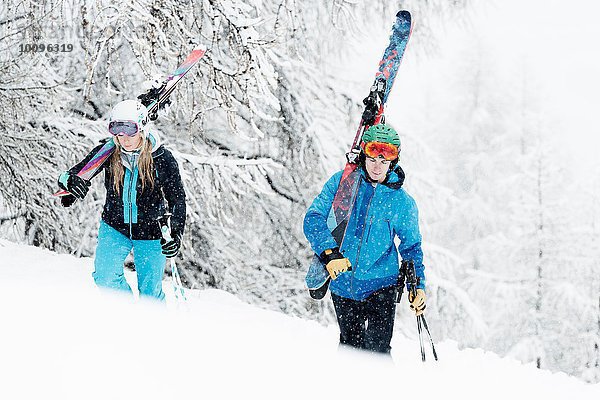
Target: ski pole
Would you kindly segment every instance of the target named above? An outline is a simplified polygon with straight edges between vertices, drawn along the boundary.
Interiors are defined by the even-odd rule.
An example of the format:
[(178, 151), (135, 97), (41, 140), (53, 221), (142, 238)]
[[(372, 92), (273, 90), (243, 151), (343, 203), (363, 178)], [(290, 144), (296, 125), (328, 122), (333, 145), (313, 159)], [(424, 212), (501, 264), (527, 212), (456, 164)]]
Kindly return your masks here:
[[(412, 286), (408, 291), (414, 295), (414, 283), (417, 283), (412, 281), (414, 274), (412, 275), (408, 272), (411, 268), (414, 272), (414, 264), (411, 259), (410, 261), (402, 261), (400, 268), (399, 273), (397, 284), (397, 291), (396, 303), (400, 303), (404, 291), (404, 287), (406, 280)], [(416, 318), (421, 354), (422, 361), (425, 362), (425, 353), (422, 336), (422, 330), (420, 316), (417, 316)]]
[(425, 350), (424, 347), (422, 335), (422, 331), (421, 320), (420, 316), (417, 316), (416, 318), (418, 334), (420, 346), (422, 362), (425, 362), (426, 360)]
[[(410, 286), (409, 290), (411, 295), (413, 295), (408, 298), (412, 297), (414, 299), (416, 295), (416, 290), (417, 280), (414, 273), (414, 264), (411, 259), (407, 265), (408, 269), (407, 274), (407, 280)], [(426, 361), (425, 349), (424, 348), (422, 328), (421, 319), (421, 315), (417, 315), (416, 318), (417, 329), (420, 347), (422, 363)]]
[[(417, 322), (417, 328), (418, 332), (421, 351), (422, 361), (425, 362), (426, 360), (424, 347), (422, 335), (423, 335), (422, 331), (424, 327), (428, 335), (435, 361), (438, 361), (437, 353), (436, 353), (433, 341), (423, 313), (419, 314), (421, 315), (416, 316)], [(416, 293), (416, 288), (419, 282), (419, 278), (416, 277), (415, 269), (413, 260), (410, 260), (405, 263), (403, 261), (402, 266), (406, 269), (404, 273), (406, 277), (407, 284), (409, 284), (411, 294), (414, 300)]]
[[(171, 258), (170, 263), (172, 271), (172, 279), (175, 295), (178, 301), (183, 299), (184, 303), (187, 299), (185, 294), (185, 290), (181, 281), (181, 278), (173, 258)], [(180, 295), (178, 295), (178, 290), (179, 292)]]
[(396, 303), (400, 303), (404, 290), (406, 274), (406, 262), (402, 261), (399, 272), (397, 283), (397, 293), (395, 301)]
[[(181, 281), (181, 278), (176, 265), (174, 258), (170, 258), (170, 264), (172, 273), (171, 275), (172, 281), (175, 297), (178, 302), (186, 302), (187, 300), (185, 293), (185, 290)], [(170, 216), (173, 215), (167, 212), (162, 216), (158, 218), (158, 222), (160, 226), (162, 236), (165, 241), (169, 241), (173, 240), (171, 234)]]
[(428, 335), (434, 357), (435, 360), (438, 361), (438, 357), (435, 348), (434, 343), (432, 339), (432, 337), (425, 319), (424, 314), (423, 314), (420, 316), (424, 327)]

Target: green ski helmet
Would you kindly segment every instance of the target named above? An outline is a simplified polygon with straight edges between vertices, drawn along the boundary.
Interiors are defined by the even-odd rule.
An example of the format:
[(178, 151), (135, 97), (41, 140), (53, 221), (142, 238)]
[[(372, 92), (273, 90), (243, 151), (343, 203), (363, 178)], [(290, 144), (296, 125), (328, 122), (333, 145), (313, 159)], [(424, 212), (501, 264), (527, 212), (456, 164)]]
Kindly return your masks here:
[(379, 142), (391, 144), (397, 147), (399, 152), (400, 150), (401, 144), (399, 136), (397, 132), (391, 127), (385, 124), (380, 123), (372, 126), (367, 129), (364, 133), (362, 139), (362, 143), (366, 144), (370, 142)]

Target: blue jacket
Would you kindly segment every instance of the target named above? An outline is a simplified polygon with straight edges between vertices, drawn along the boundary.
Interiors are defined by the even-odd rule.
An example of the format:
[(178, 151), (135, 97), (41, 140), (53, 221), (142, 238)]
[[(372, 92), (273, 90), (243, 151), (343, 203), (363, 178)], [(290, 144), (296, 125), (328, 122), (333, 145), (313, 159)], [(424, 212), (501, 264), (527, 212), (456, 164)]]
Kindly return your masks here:
[[(352, 263), (352, 271), (340, 274), (337, 279), (331, 281), (330, 290), (336, 295), (356, 300), (363, 300), (377, 290), (397, 284), (399, 269), (398, 251), (404, 260), (413, 259), (419, 283), (417, 287), (425, 289), (424, 267), (422, 263), (421, 237), (418, 225), (418, 212), (415, 200), (401, 188), (395, 188), (380, 184), (374, 185), (367, 181), (363, 170), (361, 177), (353, 209), (340, 250)], [(315, 253), (319, 255), (326, 249), (339, 247), (331, 233), (336, 226), (332, 205), (343, 171), (340, 171), (331, 177), (307, 211), (304, 221), (304, 233)], [(404, 176), (400, 176), (395, 172), (390, 172), (387, 183), (402, 183)], [(399, 246), (395, 244), (395, 238), (399, 238)]]

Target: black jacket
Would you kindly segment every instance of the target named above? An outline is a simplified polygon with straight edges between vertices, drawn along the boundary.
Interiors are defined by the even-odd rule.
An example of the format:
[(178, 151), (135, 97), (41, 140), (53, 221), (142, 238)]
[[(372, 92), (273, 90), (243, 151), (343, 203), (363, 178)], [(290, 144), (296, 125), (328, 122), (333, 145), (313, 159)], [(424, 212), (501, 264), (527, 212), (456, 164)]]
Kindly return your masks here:
[[(110, 159), (106, 161), (94, 176), (104, 170), (105, 186), (107, 194), (102, 215), (102, 219), (109, 225), (129, 238), (136, 240), (156, 240), (162, 237), (157, 219), (168, 210), (172, 215), (171, 220), (172, 234), (183, 235), (186, 217), (185, 193), (181, 179), (177, 162), (170, 151), (161, 145), (152, 152), (155, 180), (153, 189), (147, 184), (142, 192), (141, 179), (136, 179), (138, 174), (133, 174), (126, 169), (126, 174), (120, 194), (115, 191), (110, 167)], [(69, 170), (69, 174), (76, 174), (97, 153), (104, 143), (102, 143), (96, 147), (80, 162)], [(133, 186), (136, 180), (136, 190), (133, 194)], [(131, 200), (131, 207), (127, 202)], [(131, 193), (128, 186), (131, 186)]]

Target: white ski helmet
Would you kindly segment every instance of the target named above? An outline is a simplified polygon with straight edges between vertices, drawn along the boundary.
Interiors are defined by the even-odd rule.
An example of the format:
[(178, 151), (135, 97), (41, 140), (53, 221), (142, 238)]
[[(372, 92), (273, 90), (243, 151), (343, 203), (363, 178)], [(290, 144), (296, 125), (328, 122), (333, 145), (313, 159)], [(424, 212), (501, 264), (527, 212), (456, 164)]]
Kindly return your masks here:
[(149, 120), (148, 117), (147, 108), (140, 102), (136, 100), (125, 100), (116, 104), (113, 108), (110, 115), (109, 123), (115, 121), (132, 121), (137, 123), (141, 132), (145, 134), (145, 129)]

